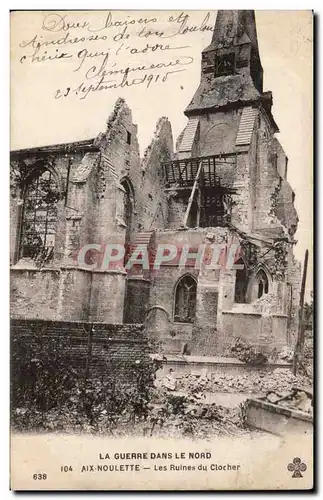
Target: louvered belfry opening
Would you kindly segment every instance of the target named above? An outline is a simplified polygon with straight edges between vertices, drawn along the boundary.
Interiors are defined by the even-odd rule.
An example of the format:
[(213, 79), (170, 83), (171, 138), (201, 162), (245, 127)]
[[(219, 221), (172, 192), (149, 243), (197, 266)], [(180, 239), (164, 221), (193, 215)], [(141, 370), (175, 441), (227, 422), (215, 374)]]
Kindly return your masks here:
[[(236, 154), (228, 154), (224, 155), (216, 155), (176, 160), (163, 164), (166, 183), (166, 190), (171, 191), (176, 191), (187, 203), (187, 214), (183, 224), (187, 226), (187, 221), (194, 220), (195, 226), (202, 227), (222, 227), (230, 223), (231, 215), (232, 196), (236, 191), (232, 188), (236, 162)], [(197, 210), (197, 216), (193, 218), (190, 215), (191, 210)]]

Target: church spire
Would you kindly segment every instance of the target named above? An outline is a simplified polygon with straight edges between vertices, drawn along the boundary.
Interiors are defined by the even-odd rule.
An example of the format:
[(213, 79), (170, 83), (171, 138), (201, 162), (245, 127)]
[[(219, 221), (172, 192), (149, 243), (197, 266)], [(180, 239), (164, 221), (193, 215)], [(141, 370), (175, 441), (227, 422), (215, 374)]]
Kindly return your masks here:
[(255, 15), (253, 10), (219, 10), (217, 16), (211, 42), (209, 46), (202, 51), (201, 83), (196, 93), (186, 111), (187, 116), (197, 110), (221, 107), (235, 102), (252, 101), (261, 98), (263, 91), (263, 70), (261, 64), (258, 45)]
[(235, 45), (247, 42), (246, 35), (256, 51), (258, 52), (258, 43), (254, 10), (219, 10), (217, 16), (211, 44), (218, 47), (225, 46)]

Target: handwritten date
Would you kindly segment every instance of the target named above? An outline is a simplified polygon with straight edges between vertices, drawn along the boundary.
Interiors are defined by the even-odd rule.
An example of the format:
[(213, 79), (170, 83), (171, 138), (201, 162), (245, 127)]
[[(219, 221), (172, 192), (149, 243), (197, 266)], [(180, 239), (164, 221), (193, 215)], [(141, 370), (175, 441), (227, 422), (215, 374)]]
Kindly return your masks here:
[[(19, 56), (20, 64), (42, 64), (61, 65), (61, 61), (65, 61), (61, 87), (54, 91), (55, 100), (73, 96), (83, 99), (96, 92), (112, 89), (140, 86), (147, 89), (153, 85), (166, 83), (171, 76), (184, 72), (194, 60), (189, 51), (191, 46), (174, 42), (174, 39), (190, 33), (212, 31), (213, 27), (208, 25), (210, 13), (205, 14), (201, 24), (191, 23), (190, 14), (184, 12), (174, 13), (160, 20), (157, 12), (150, 16), (139, 14), (123, 15), (110, 12), (103, 17), (85, 14), (83, 18), (53, 12), (43, 15), (39, 31), (35, 33), (27, 40), (23, 40), (18, 44), (22, 52)], [(70, 84), (65, 84), (69, 80)]]

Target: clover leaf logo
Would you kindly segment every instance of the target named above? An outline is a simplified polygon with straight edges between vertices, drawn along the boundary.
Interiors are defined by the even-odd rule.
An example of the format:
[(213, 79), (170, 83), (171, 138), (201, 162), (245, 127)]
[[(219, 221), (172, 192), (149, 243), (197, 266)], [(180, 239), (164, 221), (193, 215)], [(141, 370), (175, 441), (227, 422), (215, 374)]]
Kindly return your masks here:
[(307, 466), (299, 457), (295, 457), (292, 463), (289, 463), (287, 467), (288, 471), (293, 472), (292, 478), (300, 478), (304, 476), (300, 473), (302, 472), (305, 472), (307, 470)]

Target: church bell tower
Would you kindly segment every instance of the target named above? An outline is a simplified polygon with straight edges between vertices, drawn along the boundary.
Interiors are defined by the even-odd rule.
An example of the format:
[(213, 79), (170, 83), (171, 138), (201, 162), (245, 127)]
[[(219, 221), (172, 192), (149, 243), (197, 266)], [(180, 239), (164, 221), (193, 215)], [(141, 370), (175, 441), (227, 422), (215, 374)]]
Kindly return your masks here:
[(238, 103), (248, 102), (260, 98), (263, 93), (263, 71), (260, 59), (254, 10), (219, 10), (217, 16), (211, 44), (203, 50), (201, 68), (201, 83), (185, 113), (187, 117), (200, 112)]

